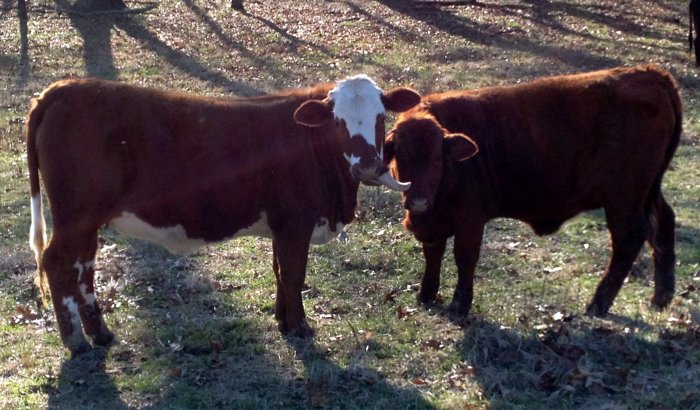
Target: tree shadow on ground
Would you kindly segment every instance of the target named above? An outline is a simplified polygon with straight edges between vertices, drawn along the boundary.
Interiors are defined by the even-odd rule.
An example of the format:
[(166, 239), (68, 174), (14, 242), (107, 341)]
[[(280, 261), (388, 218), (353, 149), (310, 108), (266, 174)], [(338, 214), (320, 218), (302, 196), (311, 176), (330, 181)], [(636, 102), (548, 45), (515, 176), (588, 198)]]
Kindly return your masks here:
[[(138, 18), (114, 14), (101, 14), (91, 15), (87, 13), (72, 13), (71, 10), (81, 10), (85, 8), (80, 3), (88, 0), (79, 0), (72, 4), (69, 0), (54, 0), (59, 8), (67, 11), (72, 25), (77, 29), (84, 41), (83, 56), (87, 75), (103, 78), (114, 79), (118, 78), (119, 72), (116, 66), (111, 45), (111, 33), (113, 29), (119, 29), (134, 39), (139, 41), (141, 46), (157, 54), (172, 66), (193, 77), (213, 84), (237, 95), (257, 95), (262, 94), (260, 90), (243, 82), (230, 79), (224, 75), (207, 67), (195, 58), (183, 52), (174, 49), (161, 40)], [(240, 45), (229, 41), (227, 45), (241, 52), (245, 51), (251, 57), (252, 53)]]
[[(493, 406), (524, 406), (540, 408), (599, 408), (622, 403), (634, 408), (685, 408), (700, 399), (695, 379), (700, 371), (697, 355), (687, 355), (700, 347), (700, 333), (697, 326), (660, 333), (658, 342), (650, 342), (637, 333), (650, 330), (651, 326), (639, 320), (612, 316), (603, 321), (577, 317), (573, 315), (534, 329), (523, 327), (519, 329), (508, 328), (480, 319), (475, 319), (466, 330), (460, 348), (466, 368), (455, 378), (477, 381)], [(655, 391), (665, 390), (664, 400), (674, 396), (675, 403), (659, 402)], [(675, 374), (679, 377), (665, 377)]]
[(15, 75), (14, 81), (14, 85), (19, 88), (24, 87), (28, 82), (30, 73), (29, 50), (29, 38), (27, 5), (25, 0), (3, 0), (0, 4), (0, 19), (4, 18), (6, 13), (12, 18), (12, 11), (16, 9), (19, 29), (20, 51), (19, 58), (0, 52), (0, 74), (3, 71), (5, 66), (18, 68)]
[[(589, 69), (609, 67), (622, 64), (621, 60), (614, 56), (599, 55), (591, 51), (568, 47), (564, 44), (553, 45), (543, 44), (506, 29), (506, 25), (498, 26), (473, 21), (461, 16), (453, 9), (444, 7), (438, 2), (423, 2), (392, 0), (381, 0), (382, 4), (395, 11), (427, 24), (441, 31), (460, 37), (477, 44), (550, 57), (554, 56), (563, 62), (576, 67)], [(642, 35), (646, 37), (663, 38), (662, 33), (650, 32), (648, 28), (640, 25), (634, 21), (635, 12), (629, 12), (623, 15), (617, 12), (611, 13), (595, 12), (599, 8), (582, 5), (573, 5), (556, 2), (532, 0), (529, 5), (498, 5), (476, 1), (469, 2), (471, 6), (487, 9), (498, 9), (500, 13), (521, 17), (524, 9), (532, 9), (534, 16), (527, 18), (535, 24), (545, 26), (565, 34), (578, 36), (592, 40), (598, 39), (587, 31), (578, 32), (564, 26), (552, 16), (556, 14), (570, 15), (605, 26), (612, 30), (620, 31), (626, 34)]]

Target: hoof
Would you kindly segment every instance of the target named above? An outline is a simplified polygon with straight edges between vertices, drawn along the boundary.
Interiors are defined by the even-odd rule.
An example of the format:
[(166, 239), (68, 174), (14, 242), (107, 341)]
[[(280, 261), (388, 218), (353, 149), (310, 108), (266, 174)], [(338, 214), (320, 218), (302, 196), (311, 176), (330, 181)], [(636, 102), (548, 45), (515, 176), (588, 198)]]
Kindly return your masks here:
[(75, 346), (69, 346), (69, 350), (71, 351), (71, 359), (74, 359), (91, 351), (92, 351), (92, 347), (89, 343), (85, 342), (82, 342)]
[(114, 343), (115, 339), (114, 333), (110, 331), (105, 332), (92, 337), (94, 344), (97, 345), (104, 347), (108, 347), (110, 346)]
[(449, 319), (454, 322), (462, 322), (466, 320), (469, 314), (470, 306), (464, 306), (464, 304), (457, 301), (453, 300), (450, 304), (447, 310), (447, 314)]
[(420, 292), (419, 292), (416, 297), (417, 303), (425, 307), (430, 307), (434, 306), (438, 304), (438, 301), (437, 294), (427, 294), (427, 295)]
[(665, 309), (670, 303), (673, 297), (674, 293), (673, 291), (663, 292), (655, 293), (651, 301), (651, 307), (656, 310), (660, 311)]
[(285, 323), (281, 322), (279, 323), (278, 327), (281, 333), (287, 337), (305, 339), (312, 338), (315, 334), (314, 330), (310, 327), (305, 319), (303, 319), (300, 324), (294, 327), (288, 327)]
[(590, 303), (592, 304), (589, 304), (586, 310), (586, 314), (587, 316), (596, 317), (601, 317), (606, 316), (609, 310), (609, 305), (608, 307), (604, 307), (599, 304), (595, 303)]

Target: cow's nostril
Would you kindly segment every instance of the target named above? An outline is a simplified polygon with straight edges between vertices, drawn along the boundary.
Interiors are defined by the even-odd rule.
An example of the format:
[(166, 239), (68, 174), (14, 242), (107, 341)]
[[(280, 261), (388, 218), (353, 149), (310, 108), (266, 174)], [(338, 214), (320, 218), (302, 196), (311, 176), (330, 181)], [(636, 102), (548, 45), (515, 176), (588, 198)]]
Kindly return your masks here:
[(426, 198), (416, 198), (411, 200), (410, 206), (410, 210), (414, 212), (420, 213), (421, 212), (425, 212), (427, 209), (428, 202)]

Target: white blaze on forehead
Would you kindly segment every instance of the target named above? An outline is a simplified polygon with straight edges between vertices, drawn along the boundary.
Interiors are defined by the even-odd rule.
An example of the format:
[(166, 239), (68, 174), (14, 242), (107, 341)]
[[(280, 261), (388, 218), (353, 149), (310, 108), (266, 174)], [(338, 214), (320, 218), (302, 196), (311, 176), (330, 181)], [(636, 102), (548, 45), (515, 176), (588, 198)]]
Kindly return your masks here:
[[(383, 92), (372, 79), (365, 75), (358, 75), (339, 82), (328, 94), (333, 103), (334, 118), (344, 120), (350, 136), (360, 135), (371, 147), (376, 145), (376, 125), (377, 115), (384, 114), (385, 109), (381, 99)], [(359, 162), (359, 158), (352, 156), (347, 160), (352, 164)]]

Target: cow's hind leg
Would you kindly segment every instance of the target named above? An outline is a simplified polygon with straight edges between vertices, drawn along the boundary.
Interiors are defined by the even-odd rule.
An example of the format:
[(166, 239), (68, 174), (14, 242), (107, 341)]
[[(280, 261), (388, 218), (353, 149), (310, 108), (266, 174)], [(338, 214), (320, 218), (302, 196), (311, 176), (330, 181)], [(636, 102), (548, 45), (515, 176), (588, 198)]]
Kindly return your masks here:
[(647, 238), (648, 230), (648, 222), (642, 211), (622, 216), (606, 209), (606, 214), (612, 242), (612, 256), (607, 271), (598, 285), (594, 296), (586, 311), (588, 315), (602, 316), (607, 314), (627, 275), (633, 263)]
[(43, 266), (46, 272), (60, 336), (63, 343), (74, 355), (89, 351), (91, 347), (84, 337), (80, 319), (78, 293), (79, 270), (75, 265), (80, 258), (80, 254), (73, 245), (77, 242), (71, 237), (62, 237), (59, 231), (54, 228), (53, 236), (43, 255)]
[(43, 263), (46, 270), (59, 329), (63, 343), (74, 355), (90, 350), (90, 346), (84, 337), (83, 330), (99, 345), (107, 345), (113, 340), (114, 335), (105, 325), (100, 308), (97, 303), (94, 291), (94, 261), (97, 248), (97, 235), (95, 230), (88, 234), (67, 236), (61, 234), (61, 229), (56, 228), (51, 241), (44, 255)]
[(85, 333), (92, 338), (94, 343), (101, 346), (108, 346), (114, 341), (114, 335), (105, 324), (101, 309), (97, 301), (94, 290), (94, 254), (93, 259), (88, 262), (76, 262), (75, 266), (78, 270), (79, 306), (79, 311)]
[(665, 200), (660, 192), (655, 199), (651, 201), (648, 216), (649, 217), (650, 229), (648, 241), (653, 250), (654, 267), (655, 271), (654, 276), (655, 286), (654, 295), (651, 302), (653, 307), (660, 309), (665, 308), (670, 302), (673, 296), (675, 289), (675, 264), (676, 260), (674, 247), (675, 237), (675, 215), (671, 207)]

